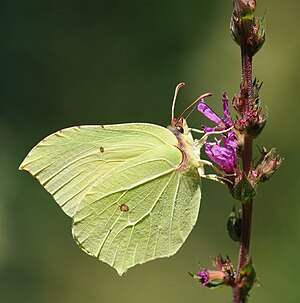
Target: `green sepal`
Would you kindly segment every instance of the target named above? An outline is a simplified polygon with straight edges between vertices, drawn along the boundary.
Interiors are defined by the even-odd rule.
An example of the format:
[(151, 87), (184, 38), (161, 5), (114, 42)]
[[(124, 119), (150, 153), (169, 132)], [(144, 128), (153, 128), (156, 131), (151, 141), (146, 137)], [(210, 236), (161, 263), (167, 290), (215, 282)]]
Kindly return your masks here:
[(211, 289), (215, 289), (221, 287), (226, 286), (225, 283), (225, 281), (223, 280), (221, 281), (212, 281), (206, 284), (205, 286)]
[(251, 289), (256, 282), (256, 272), (252, 262), (252, 259), (250, 259), (248, 263), (240, 270), (240, 276), (241, 286), (246, 294), (248, 294)]
[(251, 184), (248, 180), (246, 176), (244, 175), (240, 181), (232, 188), (231, 193), (234, 198), (241, 201), (245, 202), (253, 198), (256, 194), (256, 190)]
[(266, 31), (266, 11), (262, 17), (255, 16), (253, 20), (254, 22), (253, 24), (258, 30), (255, 36), (254, 36), (256, 39), (255, 43), (253, 43), (252, 54), (253, 56), (260, 50), (263, 45), (265, 41)]

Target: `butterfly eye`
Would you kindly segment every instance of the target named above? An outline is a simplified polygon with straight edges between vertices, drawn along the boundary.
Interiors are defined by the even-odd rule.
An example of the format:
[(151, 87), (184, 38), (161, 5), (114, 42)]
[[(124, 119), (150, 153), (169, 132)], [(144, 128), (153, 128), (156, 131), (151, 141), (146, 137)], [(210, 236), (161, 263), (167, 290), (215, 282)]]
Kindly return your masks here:
[(179, 132), (183, 134), (184, 132), (183, 127), (179, 125), (177, 126), (176, 127), (176, 128)]

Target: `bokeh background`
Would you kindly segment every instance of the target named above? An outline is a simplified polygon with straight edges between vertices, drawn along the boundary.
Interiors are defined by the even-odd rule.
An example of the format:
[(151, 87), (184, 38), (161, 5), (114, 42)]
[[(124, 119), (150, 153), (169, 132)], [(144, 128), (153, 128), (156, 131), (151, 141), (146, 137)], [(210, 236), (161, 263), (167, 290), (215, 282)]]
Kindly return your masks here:
[[(211, 291), (200, 286), (188, 276), (187, 271), (197, 272), (199, 263), (210, 268), (210, 256), (221, 252), (230, 255), (236, 265), (238, 246), (226, 236), (225, 223), (234, 202), (223, 185), (204, 180), (202, 207), (197, 225), (184, 245), (175, 256), (150, 262), (132, 269), (122, 277), (106, 265), (82, 252), (73, 241), (70, 230), (71, 220), (65, 215), (47, 192), (27, 173), (18, 171), (18, 166), (29, 150), (45, 136), (64, 127), (83, 124), (99, 124), (127, 122), (150, 122), (162, 125), (170, 124), (170, 109), (175, 85), (183, 80), (187, 84), (180, 94), (176, 108), (177, 114), (201, 93), (212, 91), (215, 96), (208, 101), (221, 114), (221, 95), (225, 90), (231, 98), (239, 89), (240, 75), (239, 49), (230, 38), (229, 25), (232, 1), (216, 0), (128, 1), (13, 0), (0, 3), (0, 51), (1, 57), (0, 88), (0, 164), (0, 301), (6, 303), (131, 302), (231, 302), (231, 289)], [(255, 200), (251, 253), (262, 286), (252, 289), (250, 302), (300, 302), (299, 281), (300, 226), (299, 213), (299, 147), (299, 13), (300, 5), (298, 0), (275, 1), (261, 0), (256, 13), (262, 15), (267, 8), (267, 42), (254, 59), (254, 75), (264, 82), (260, 97), (269, 114), (268, 123), (257, 144), (270, 148), (275, 146), (285, 159), (281, 169), (268, 183), (262, 184)], [(189, 119), (189, 124), (199, 128), (206, 120), (195, 112)]]

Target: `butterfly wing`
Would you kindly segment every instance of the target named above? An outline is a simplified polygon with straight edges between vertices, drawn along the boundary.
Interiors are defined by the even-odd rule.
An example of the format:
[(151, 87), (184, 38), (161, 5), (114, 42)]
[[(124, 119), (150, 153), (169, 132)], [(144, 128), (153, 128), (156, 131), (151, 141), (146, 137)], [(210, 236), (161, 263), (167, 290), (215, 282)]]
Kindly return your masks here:
[(98, 126), (85, 126), (68, 128), (48, 136), (33, 148), (21, 164), (20, 168), (29, 171), (52, 195), (67, 215), (73, 217), (73, 235), (77, 243), (84, 251), (113, 266), (120, 275), (133, 266), (153, 259), (172, 255), (178, 250), (189, 234), (197, 219), (200, 202), (200, 179), (196, 166), (191, 165), (182, 170), (183, 152), (177, 147), (178, 141), (175, 135), (165, 128), (152, 124), (135, 123), (129, 124)]
[(99, 182), (108, 178), (113, 170), (127, 161), (145, 153), (160, 146), (177, 144), (177, 141), (173, 134), (165, 128), (156, 125), (143, 123), (131, 123), (133, 124), (81, 126), (64, 129), (53, 134), (47, 137), (35, 146), (20, 165), (20, 169), (30, 172), (53, 197), (67, 215), (72, 217), (75, 213), (78, 204), (85, 196), (96, 182)]
[(179, 169), (182, 158), (182, 153), (177, 147), (168, 144), (158, 146), (135, 158), (128, 160), (113, 171), (103, 180), (97, 182), (79, 204), (73, 222), (73, 235), (79, 246), (86, 252), (111, 265), (122, 275), (129, 267), (160, 257), (174, 255), (186, 239), (197, 219), (200, 203), (200, 178), (197, 170), (194, 166), (185, 171)]

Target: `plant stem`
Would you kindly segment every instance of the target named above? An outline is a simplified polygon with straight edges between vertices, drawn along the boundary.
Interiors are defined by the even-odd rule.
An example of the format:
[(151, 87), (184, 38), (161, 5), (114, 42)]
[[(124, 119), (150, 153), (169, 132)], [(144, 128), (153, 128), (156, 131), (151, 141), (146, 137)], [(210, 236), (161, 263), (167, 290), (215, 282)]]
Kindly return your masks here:
[[(239, 257), (237, 273), (238, 281), (240, 276), (240, 270), (248, 263), (249, 259), (250, 242), (251, 232), (252, 213), (253, 203), (253, 199), (246, 202), (242, 202), (242, 220), (241, 237), (239, 253)], [(244, 42), (241, 46), (242, 66), (242, 92), (245, 97), (245, 102), (243, 108), (243, 112), (246, 113), (250, 110), (253, 103), (253, 90), (252, 67), (252, 56), (247, 46), (246, 34), (244, 31)], [(244, 147), (242, 156), (243, 170), (243, 174), (247, 176), (251, 169), (252, 163), (252, 139), (246, 136), (244, 138)], [(246, 302), (246, 298), (247, 294), (240, 286), (241, 285), (236, 285), (233, 290), (233, 303), (242, 303)]]

